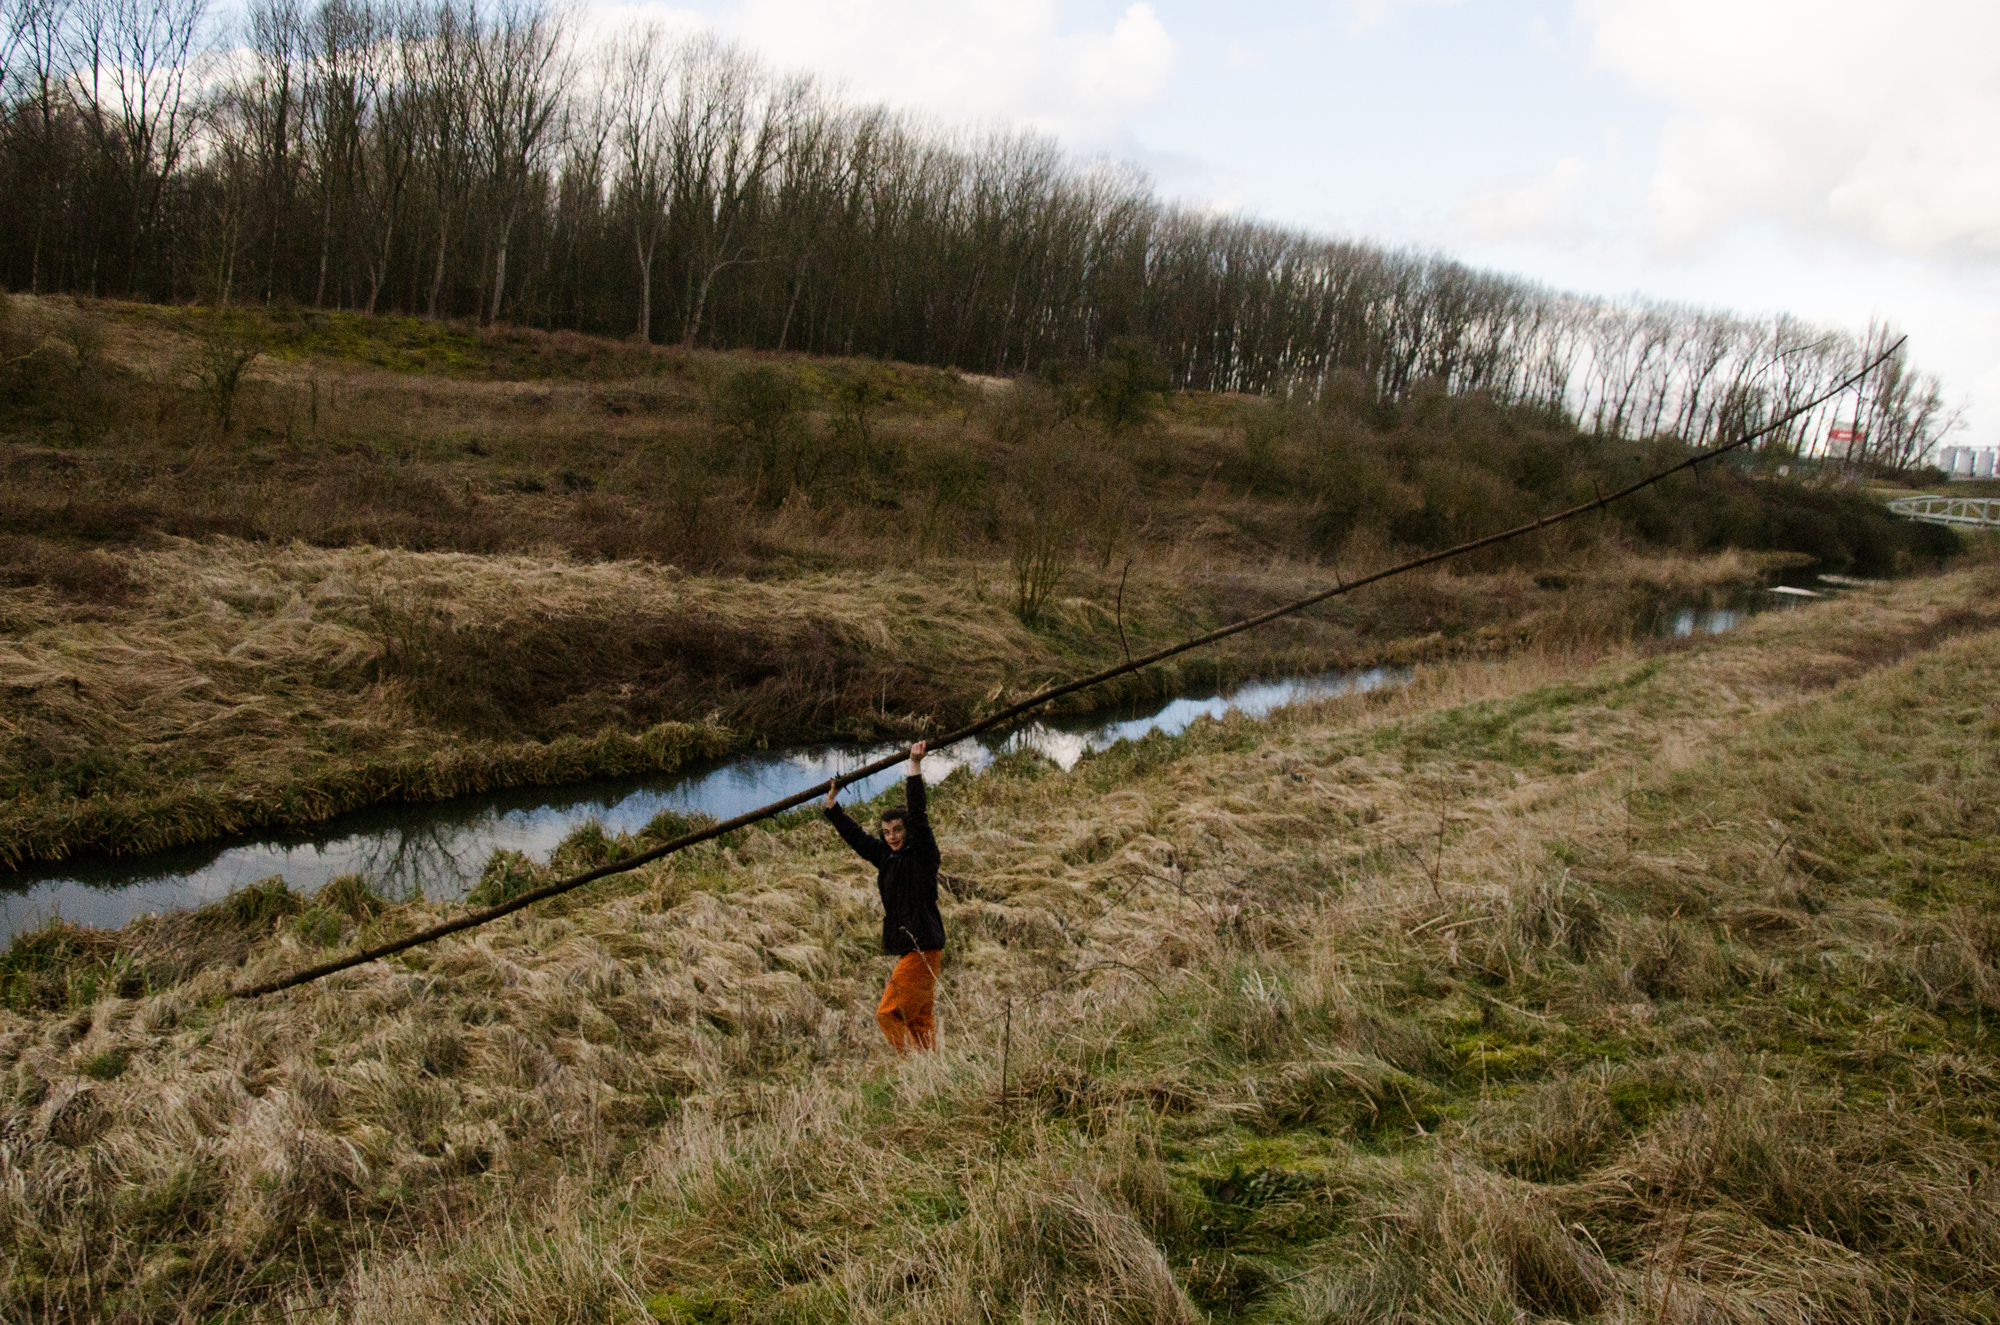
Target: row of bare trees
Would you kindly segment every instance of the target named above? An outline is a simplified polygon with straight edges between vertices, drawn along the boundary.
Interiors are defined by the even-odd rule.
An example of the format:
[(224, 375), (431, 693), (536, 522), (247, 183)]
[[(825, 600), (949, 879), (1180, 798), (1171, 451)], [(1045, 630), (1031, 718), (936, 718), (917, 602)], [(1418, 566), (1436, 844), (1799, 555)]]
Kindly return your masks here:
[[(1707, 441), (1783, 410), (1844, 374), (1878, 338), (1677, 306), (1578, 299), (1431, 255), (1385, 249), (1162, 204), (1132, 171), (1067, 160), (1051, 141), (1027, 135), (955, 136), (774, 72), (715, 38), (642, 27), (585, 40), (574, 20), (540, 0), (254, 0), (239, 32), (211, 34), (202, 0), (6, 0), (0, 113), (0, 279), (11, 287), (217, 303), (272, 302), (610, 332), (692, 345), (872, 355), (1007, 375), (1098, 356), (1122, 336), (1154, 343), (1180, 386), (1270, 393), (1346, 391), (1397, 399), (1426, 381), (1561, 410), (1596, 432)], [(1953, 422), (1934, 380), (1899, 360), (1864, 392), (1797, 423), (1782, 443), (1814, 450), (1841, 424), (1858, 435), (1841, 448), (1876, 463), (1915, 464)]]

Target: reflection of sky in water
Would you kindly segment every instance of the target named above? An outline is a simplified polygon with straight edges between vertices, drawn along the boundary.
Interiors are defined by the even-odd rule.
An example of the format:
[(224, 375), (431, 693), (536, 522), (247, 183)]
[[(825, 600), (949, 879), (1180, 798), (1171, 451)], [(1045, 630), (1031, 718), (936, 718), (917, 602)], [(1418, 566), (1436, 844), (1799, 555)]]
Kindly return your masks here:
[[(431, 805), (385, 805), (344, 817), (319, 832), (231, 845), (192, 848), (129, 860), (91, 860), (19, 872), (0, 896), (0, 928), (6, 936), (55, 914), (85, 925), (116, 927), (145, 912), (200, 905), (272, 875), (282, 875), (294, 890), (311, 892), (341, 874), (361, 874), (390, 896), (458, 897), (476, 882), (493, 850), (515, 850), (544, 860), (576, 827), (595, 819), (610, 833), (637, 833), (664, 809), (727, 819), (810, 787), (903, 747), (887, 744), (865, 748), (826, 746), (747, 754), (704, 769), (620, 783), (564, 788), (531, 788)], [(1003, 738), (996, 749), (973, 740), (931, 756), (925, 760), (926, 781), (937, 782), (962, 767), (983, 771), (997, 754), (1033, 748), (1068, 770), (1086, 753), (1157, 730), (1177, 734), (1199, 717), (1238, 711), (1260, 717), (1287, 703), (1365, 691), (1407, 680), (1408, 671), (1378, 670), (1248, 684), (1224, 696), (1173, 700), (1151, 714), (1106, 720), (1102, 714), (1026, 725)], [(844, 803), (873, 796), (901, 781), (900, 765), (842, 790)]]
[(1667, 632), (1675, 637), (1687, 637), (1699, 634), (1719, 634), (1734, 628), (1747, 615), (1743, 610), (1726, 608), (1704, 609), (1687, 608), (1679, 611), (1671, 618)]
[(1036, 722), (1014, 732), (1002, 742), (1003, 752), (1032, 747), (1066, 770), (1073, 768), (1086, 751), (1106, 749), (1124, 739), (1136, 740), (1155, 730), (1171, 735), (1184, 731), (1196, 719), (1205, 716), (1219, 718), (1232, 711), (1259, 718), (1286, 704), (1368, 691), (1409, 680), (1409, 670), (1378, 668), (1360, 672), (1246, 684), (1225, 696), (1174, 700), (1152, 715), (1104, 723), (1085, 729), (1066, 729)]
[[(901, 747), (885, 744), (867, 748), (827, 746), (748, 754), (711, 766), (653, 778), (566, 788), (529, 788), (431, 805), (388, 805), (346, 816), (314, 833), (222, 846), (195, 847), (127, 861), (99, 859), (18, 872), (0, 893), (0, 938), (55, 914), (86, 925), (114, 927), (144, 912), (196, 906), (273, 875), (282, 875), (295, 890), (311, 892), (339, 874), (362, 874), (387, 894), (456, 898), (475, 883), (493, 850), (515, 850), (543, 860), (577, 827), (595, 818), (611, 833), (636, 833), (663, 809), (727, 819), (818, 784)], [(1085, 754), (1156, 730), (1175, 735), (1201, 716), (1220, 717), (1232, 710), (1259, 718), (1288, 703), (1371, 690), (1408, 680), (1407, 670), (1375, 670), (1248, 684), (1224, 695), (1173, 700), (1152, 713), (1106, 720), (1102, 715), (1027, 724), (1000, 740), (998, 754), (1032, 747), (1068, 770)], [(1728, 632), (1756, 609), (1793, 604), (1774, 596), (1751, 606), (1669, 609), (1654, 620), (1657, 633), (1681, 637)], [(969, 741), (925, 760), (927, 780), (938, 781), (962, 766), (979, 772), (992, 762), (996, 748)], [(898, 766), (843, 791), (844, 802), (871, 797), (896, 784), (903, 772)]]

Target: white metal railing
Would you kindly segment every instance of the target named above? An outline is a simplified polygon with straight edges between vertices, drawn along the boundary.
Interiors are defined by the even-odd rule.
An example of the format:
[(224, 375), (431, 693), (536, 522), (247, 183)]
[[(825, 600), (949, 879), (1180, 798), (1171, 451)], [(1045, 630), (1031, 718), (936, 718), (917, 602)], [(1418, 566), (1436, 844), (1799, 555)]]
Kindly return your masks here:
[(1954, 497), (1938, 495), (1920, 495), (1896, 499), (1888, 504), (1893, 513), (1924, 522), (1969, 527), (2000, 528), (2000, 497)]

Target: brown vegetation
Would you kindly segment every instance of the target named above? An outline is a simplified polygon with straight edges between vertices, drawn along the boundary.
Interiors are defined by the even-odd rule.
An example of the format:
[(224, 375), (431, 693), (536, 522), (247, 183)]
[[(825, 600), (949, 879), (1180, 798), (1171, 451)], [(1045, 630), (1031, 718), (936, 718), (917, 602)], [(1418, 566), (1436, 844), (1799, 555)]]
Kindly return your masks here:
[[(1110, 660), (1267, 607), (1410, 551), (1489, 532), (1627, 480), (1676, 449), (1597, 442), (1535, 413), (1425, 393), (1403, 408), (1336, 400), (1313, 409), (1238, 397), (1159, 397), (1140, 348), (1074, 380), (973, 385), (931, 370), (851, 362), (754, 362), (504, 329), (475, 333), (332, 314), (242, 314), (15, 299), (10, 332), (24, 350), (0, 439), (0, 861), (156, 848), (250, 828), (297, 825), (377, 798), (441, 796), (513, 782), (646, 770), (731, 741), (917, 733)], [(1767, 482), (1730, 469), (1488, 554), (1464, 567), (1335, 604), (1088, 702), (1172, 691), (1191, 681), (1509, 648), (1526, 639), (1622, 634), (1669, 596), (1753, 581), (1767, 550), (1872, 574), (1911, 568), (1943, 551), (1857, 495)], [(81, 445), (65, 414), (78, 383), (103, 407), (104, 427)], [(225, 429), (215, 373), (240, 366)]]
[[(1668, 651), (1602, 644), (1422, 670), (1415, 685), (1119, 746), (1063, 774), (1027, 756), (937, 790), (953, 950), (938, 1055), (895, 1061), (873, 1032), (872, 890), (810, 816), (751, 830), (488, 928), (255, 1005), (216, 1001), (224, 989), (435, 917), (431, 903), (370, 913), (350, 884), (306, 900), (272, 884), (225, 907), (105, 934), (57, 928), (14, 945), (1, 1028), (0, 1198), (9, 1317), (162, 1320), (230, 1308), (246, 1320), (1184, 1320), (1240, 1314), (1271, 1320), (1986, 1321), (2000, 1280), (1998, 1060), (1983, 1018), (2000, 1007), (1992, 806), (2000, 800), (2000, 726), (1976, 686), (2000, 660), (1991, 566), (1818, 605)], [(539, 878), (601, 855), (604, 837), (584, 832), (547, 866), (513, 862)]]
[[(753, 738), (912, 733), (1020, 697), (1118, 650), (1111, 584), (1091, 573), (1092, 596), (1062, 600), (1034, 632), (959, 569), (805, 575), (775, 583), (697, 579), (649, 565), (166, 540), (146, 551), (65, 553), (61, 544), (21, 540), (37, 559), (16, 564), (91, 588), (88, 600), (48, 580), (4, 599), (9, 630), (0, 648), (0, 761), (0, 857), (57, 858), (77, 850), (140, 852), (255, 828), (306, 824), (377, 800), (431, 800), (493, 788), (670, 769)], [(1163, 665), (1085, 703), (1162, 693), (1245, 674), (1509, 649), (1523, 639), (1622, 636), (1654, 597), (1689, 595), (1751, 579), (1753, 564), (1727, 556), (1698, 562), (1604, 564), (1567, 591), (1540, 590), (1526, 574), (1428, 578), (1226, 652)], [(1124, 593), (1125, 624), (1134, 648), (1281, 601), (1298, 581), (1287, 571), (1215, 576), (1192, 602), (1172, 563), (1134, 573)]]

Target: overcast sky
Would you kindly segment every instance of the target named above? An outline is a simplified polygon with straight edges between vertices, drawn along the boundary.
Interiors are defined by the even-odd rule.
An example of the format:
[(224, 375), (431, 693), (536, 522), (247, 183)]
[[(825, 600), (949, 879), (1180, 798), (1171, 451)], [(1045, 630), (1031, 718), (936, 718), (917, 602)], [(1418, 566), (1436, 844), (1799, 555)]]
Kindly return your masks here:
[(921, 110), (946, 123), (1034, 125), (1079, 155), (1108, 155), (1143, 167), (1164, 196), (1347, 237), (1430, 248), (1573, 290), (1616, 296), (1637, 293), (1756, 312), (1780, 310), (1855, 328), (1880, 315), (1911, 331), (1914, 357), (1969, 407), (1964, 441), (2000, 443), (2000, 2), (1977, 0), (1246, 0), (706, 0), (615, 6), (598, 2), (597, 23), (638, 15), (712, 27), (783, 66), (818, 70), (859, 97)]

